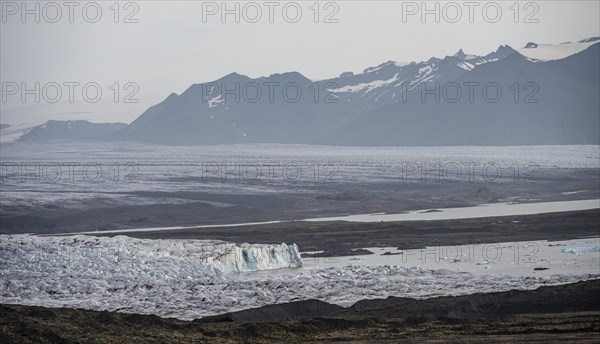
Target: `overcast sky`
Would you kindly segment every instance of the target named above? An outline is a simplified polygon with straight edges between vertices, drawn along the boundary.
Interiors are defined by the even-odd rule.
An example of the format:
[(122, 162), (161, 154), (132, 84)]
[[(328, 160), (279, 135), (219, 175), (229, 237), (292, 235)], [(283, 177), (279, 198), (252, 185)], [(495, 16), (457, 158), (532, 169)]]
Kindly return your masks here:
[[(454, 54), (460, 47), (467, 53), (486, 54), (503, 44), (520, 47), (531, 41), (542, 43), (559, 43), (600, 35), (599, 1), (552, 1), (518, 2), (518, 18), (513, 1), (496, 1), (503, 13), (496, 19), (496, 6), (492, 4), (483, 9), (486, 2), (476, 2), (472, 15), (464, 2), (440, 2), (440, 23), (436, 23), (434, 15), (428, 15), (422, 23), (420, 3), (403, 1), (336, 1), (319, 3), (319, 22), (315, 23), (314, 1), (296, 1), (303, 13), (295, 19), (295, 5), (287, 5), (287, 17), (282, 13), (285, 2), (277, 2), (273, 9), (273, 23), (269, 22), (269, 7), (262, 1), (256, 1), (263, 14), (256, 20), (255, 6), (240, 2), (240, 22), (236, 24), (234, 14), (227, 15), (223, 24), (218, 2), (183, 1), (137, 1), (125, 8), (125, 2), (120, 2), (118, 23), (114, 22), (116, 9), (113, 1), (95, 3), (102, 9), (102, 15), (96, 23), (85, 22), (95, 19), (95, 5), (88, 5), (86, 18), (82, 14), (83, 2), (73, 9), (73, 24), (69, 22), (69, 8), (60, 4), (62, 15), (57, 23), (48, 23), (56, 18), (56, 9), (51, 6), (44, 11), (44, 2), (40, 2), (40, 23), (35, 23), (35, 16), (28, 13), (23, 24), (19, 8), (14, 14), (13, 2), (2, 0), (1, 53), (1, 81), (32, 82), (99, 82), (105, 89), (115, 82), (135, 82), (139, 87), (139, 97), (144, 108), (158, 97), (165, 97), (171, 92), (181, 93), (192, 83), (210, 81), (234, 71), (253, 77), (296, 70), (314, 80), (335, 76), (345, 71), (359, 72), (368, 67), (390, 60), (402, 62), (419, 61)], [(463, 13), (458, 20), (455, 3)], [(129, 19), (138, 23), (122, 23), (133, 12)], [(428, 2), (429, 9), (435, 8), (436, 2)], [(234, 8), (236, 2), (229, 1), (228, 8)], [(325, 24), (327, 14), (331, 22)]]

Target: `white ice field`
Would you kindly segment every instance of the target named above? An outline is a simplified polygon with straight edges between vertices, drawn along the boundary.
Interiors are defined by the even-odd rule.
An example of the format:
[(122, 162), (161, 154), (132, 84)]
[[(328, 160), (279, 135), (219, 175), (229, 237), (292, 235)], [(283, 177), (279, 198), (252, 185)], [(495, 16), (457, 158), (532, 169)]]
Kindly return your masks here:
[[(421, 251), (392, 248), (372, 248), (374, 255), (349, 257), (300, 259), (296, 245), (241, 245), (211, 241), (177, 240), (143, 240), (122, 236), (107, 238), (80, 235), (68, 236), (1, 235), (0, 240), (0, 302), (5, 303), (130, 312), (188, 319), (277, 303), (314, 298), (346, 306), (364, 298), (384, 298), (391, 295), (418, 298), (520, 289), (600, 278), (598, 237), (564, 242), (506, 243), (490, 246), (427, 248), (423, 260)], [(37, 208), (58, 205), (72, 209), (187, 202), (174, 196), (152, 197), (137, 195), (137, 191), (158, 191), (168, 193), (195, 191), (224, 194), (243, 193), (311, 192), (327, 185), (402, 182), (404, 177), (419, 178), (418, 174), (403, 175), (403, 164), (460, 164), (464, 168), (475, 162), (480, 167), (491, 162), (502, 167), (502, 178), (495, 183), (515, 183), (514, 166), (524, 167), (539, 166), (532, 179), (517, 183), (537, 182), (559, 174), (568, 177), (573, 169), (597, 169), (600, 163), (600, 146), (457, 147), (337, 147), (290, 145), (252, 145), (248, 148), (235, 145), (191, 147), (167, 147), (130, 143), (32, 144), (15, 144), (2, 145), (2, 194), (0, 208)], [(270, 181), (264, 175), (257, 181), (225, 181), (211, 168), (215, 163), (227, 165), (227, 173), (237, 166), (301, 166), (303, 173), (286, 175), (281, 167)], [(368, 215), (369, 219), (382, 220), (381, 216), (432, 218), (452, 215), (461, 210), (454, 208), (435, 212)], [(65, 166), (101, 166), (103, 172), (91, 181), (82, 177), (82, 168), (77, 168), (73, 176)], [(31, 171), (40, 164), (49, 168), (39, 182)], [(484, 174), (478, 169), (473, 186), (488, 186)], [(498, 203), (501, 209), (529, 208), (537, 205)], [(572, 202), (588, 202), (577, 195), (585, 189), (557, 190), (575, 194)], [(506, 199), (499, 202), (519, 203), (520, 199)], [(495, 207), (489, 205), (479, 209), (482, 213)], [(114, 166), (140, 169), (122, 171)], [(321, 174), (315, 174), (315, 166), (323, 169)], [(124, 172), (115, 179), (115, 171)]]
[[(1, 239), (0, 296), (1, 303), (116, 311), (157, 315), (189, 320), (205, 316), (272, 304), (313, 298), (346, 306), (362, 299), (395, 296), (418, 298), (520, 289), (533, 289), (543, 285), (561, 284), (600, 278), (599, 237), (561, 242), (510, 243), (429, 248), (422, 250), (399, 250), (395, 248), (371, 248), (375, 254), (367, 256), (301, 259), (296, 245), (240, 245), (216, 241), (182, 240), (146, 240), (120, 236), (109, 238), (78, 235), (63, 236), (4, 235)], [(383, 256), (385, 252), (396, 253)]]

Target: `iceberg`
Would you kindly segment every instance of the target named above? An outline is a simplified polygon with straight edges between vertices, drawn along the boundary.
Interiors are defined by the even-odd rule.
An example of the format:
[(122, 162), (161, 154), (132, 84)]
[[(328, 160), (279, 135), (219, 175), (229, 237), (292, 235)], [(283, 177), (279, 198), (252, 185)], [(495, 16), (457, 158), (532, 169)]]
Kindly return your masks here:
[(596, 252), (600, 252), (600, 246), (596, 245), (597, 246), (587, 247), (578, 247), (562, 248), (561, 251), (563, 253), (567, 253), (580, 255), (582, 254)]
[(271, 270), (285, 268), (302, 267), (302, 260), (298, 248), (296, 244), (288, 245), (283, 243), (279, 245), (255, 244), (249, 244), (235, 245), (228, 247), (228, 251), (219, 255), (216, 259), (213, 260), (211, 265), (226, 273), (237, 272), (244, 272), (266, 270)]

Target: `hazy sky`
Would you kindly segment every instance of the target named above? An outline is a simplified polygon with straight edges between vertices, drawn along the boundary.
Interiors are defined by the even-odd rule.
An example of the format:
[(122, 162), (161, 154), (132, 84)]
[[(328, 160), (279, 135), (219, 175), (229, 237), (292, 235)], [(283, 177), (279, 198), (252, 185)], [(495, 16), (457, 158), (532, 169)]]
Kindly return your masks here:
[[(228, 1), (227, 7), (232, 10), (237, 2), (240, 6), (240, 22), (236, 23), (234, 14), (228, 14), (222, 23), (220, 2), (182, 1), (147, 1), (119, 2), (119, 23), (114, 23), (116, 10), (113, 1), (97, 1), (86, 6), (87, 16), (82, 15), (82, 9), (88, 2), (78, 2), (69, 19), (69, 8), (57, 1), (63, 14), (54, 24), (56, 9), (40, 1), (40, 23), (35, 23), (35, 14), (27, 14), (23, 24), (20, 9), (15, 14), (14, 2), (2, 0), (1, 49), (1, 81), (30, 82), (98, 82), (105, 90), (114, 83), (135, 82), (139, 87), (139, 97), (144, 106), (158, 97), (165, 97), (171, 92), (181, 93), (192, 83), (211, 81), (233, 71), (254, 77), (295, 70), (312, 79), (320, 79), (335, 76), (345, 71), (357, 72), (389, 60), (404, 62), (425, 60), (433, 56), (451, 55), (462, 47), (466, 53), (486, 54), (503, 44), (520, 47), (530, 41), (548, 43), (571, 41), (600, 35), (599, 1), (519, 1), (497, 1), (493, 3), (473, 1), (473, 8), (464, 1), (426, 3), (430, 10), (439, 5), (440, 23), (436, 23), (434, 14), (427, 15), (423, 24), (421, 1), (319, 1), (319, 23), (315, 23), (315, 1), (297, 1), (286, 6), (287, 16), (282, 13), (286, 2), (273, 1), (274, 5), (265, 5), (265, 1), (257, 1), (250, 5), (245, 2)], [(97, 6), (103, 12), (96, 23), (87, 23), (86, 18), (94, 22)], [(126, 15), (135, 13), (130, 17), (138, 23), (124, 23)], [(301, 7), (302, 15), (295, 19), (296, 7)], [(269, 8), (273, 8), (273, 23), (269, 22)], [(255, 20), (257, 7), (261, 9), (263, 15)], [(496, 18), (496, 7), (501, 7), (502, 15)], [(336, 22), (324, 23), (326, 15)], [(462, 11), (462, 17), (457, 17), (457, 7)]]

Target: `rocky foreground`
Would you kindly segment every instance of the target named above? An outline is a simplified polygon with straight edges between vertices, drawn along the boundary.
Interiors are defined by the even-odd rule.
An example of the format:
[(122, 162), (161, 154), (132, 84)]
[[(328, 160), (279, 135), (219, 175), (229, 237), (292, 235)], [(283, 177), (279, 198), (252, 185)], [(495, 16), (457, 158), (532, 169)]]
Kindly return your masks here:
[(8, 343), (195, 343), (338, 343), (395, 343), (399, 342), (420, 343), (455, 342), (467, 343), (486, 342), (491, 343), (526, 342), (562, 342), (595, 343), (600, 333), (600, 279), (565, 285), (546, 287), (528, 291), (513, 291), (452, 297), (443, 297), (420, 300), (392, 297), (385, 299), (361, 301), (347, 308), (312, 300), (263, 307), (199, 319), (189, 322), (149, 315), (141, 315), (112, 312), (10, 305), (0, 305), (0, 341)]

